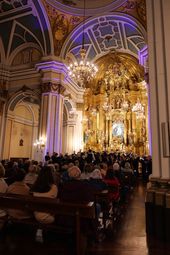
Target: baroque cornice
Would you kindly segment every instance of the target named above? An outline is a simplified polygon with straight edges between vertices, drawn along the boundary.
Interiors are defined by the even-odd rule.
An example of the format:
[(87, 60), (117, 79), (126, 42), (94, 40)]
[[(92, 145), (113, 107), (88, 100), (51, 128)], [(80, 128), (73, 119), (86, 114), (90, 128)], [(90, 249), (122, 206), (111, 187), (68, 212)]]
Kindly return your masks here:
[(56, 84), (51, 82), (46, 82), (48, 83), (42, 83), (41, 85), (41, 89), (42, 93), (46, 93), (51, 92), (63, 95), (65, 90), (64, 86), (60, 84)]

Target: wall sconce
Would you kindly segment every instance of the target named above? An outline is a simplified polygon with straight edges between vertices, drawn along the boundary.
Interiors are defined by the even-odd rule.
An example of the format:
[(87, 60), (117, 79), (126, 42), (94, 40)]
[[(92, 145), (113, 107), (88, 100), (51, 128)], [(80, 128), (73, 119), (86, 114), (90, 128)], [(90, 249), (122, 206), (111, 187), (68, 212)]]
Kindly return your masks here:
[(45, 139), (42, 137), (40, 137), (39, 141), (37, 138), (36, 140), (34, 144), (34, 145), (37, 149), (37, 151), (40, 150), (42, 151), (45, 146)]

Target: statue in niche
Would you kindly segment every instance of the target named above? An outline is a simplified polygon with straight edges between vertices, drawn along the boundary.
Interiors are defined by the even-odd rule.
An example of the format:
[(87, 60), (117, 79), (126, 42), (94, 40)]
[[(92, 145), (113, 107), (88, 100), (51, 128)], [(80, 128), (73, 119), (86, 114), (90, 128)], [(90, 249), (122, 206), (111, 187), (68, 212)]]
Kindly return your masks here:
[(134, 142), (134, 138), (133, 133), (130, 133), (128, 136), (128, 143), (129, 145), (133, 145)]
[(21, 138), (19, 141), (19, 146), (23, 146), (24, 144), (24, 140)]
[(137, 91), (138, 90), (137, 81), (136, 83), (135, 79), (131, 78), (130, 80), (129, 78), (128, 85), (129, 89), (132, 90)]
[(116, 101), (116, 109), (120, 109), (121, 107), (121, 99), (119, 97)]
[(116, 107), (116, 103), (114, 97), (112, 100), (112, 109), (115, 109)]
[(120, 81), (115, 82), (115, 90), (119, 90), (123, 88), (122, 87), (123, 83), (119, 80)]
[(94, 91), (94, 95), (97, 95), (101, 93), (101, 89), (103, 81), (102, 83), (102, 79), (98, 80), (98, 81)]

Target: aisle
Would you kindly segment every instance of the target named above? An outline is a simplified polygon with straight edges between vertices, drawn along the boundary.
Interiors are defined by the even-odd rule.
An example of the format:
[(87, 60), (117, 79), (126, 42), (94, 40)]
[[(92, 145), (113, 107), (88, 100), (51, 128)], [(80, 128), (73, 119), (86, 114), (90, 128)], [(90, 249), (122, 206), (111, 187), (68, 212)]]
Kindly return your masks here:
[(89, 246), (88, 255), (159, 255), (170, 255), (170, 249), (165, 244), (157, 242), (155, 239), (149, 242), (147, 240), (145, 230), (145, 209), (144, 205), (145, 195), (145, 188), (141, 182), (135, 189), (132, 195), (125, 214), (119, 229), (118, 230), (115, 237), (109, 240), (106, 240), (100, 244), (94, 245), (90, 248)]

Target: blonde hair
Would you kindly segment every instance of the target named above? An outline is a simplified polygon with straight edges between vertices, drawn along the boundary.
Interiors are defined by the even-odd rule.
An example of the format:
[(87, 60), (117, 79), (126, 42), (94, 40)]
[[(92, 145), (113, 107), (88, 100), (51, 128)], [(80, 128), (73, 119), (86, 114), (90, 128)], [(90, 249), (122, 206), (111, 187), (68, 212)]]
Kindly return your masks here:
[(79, 179), (81, 174), (81, 173), (80, 169), (76, 166), (72, 166), (72, 167), (68, 169), (68, 173), (69, 177), (76, 179)]

